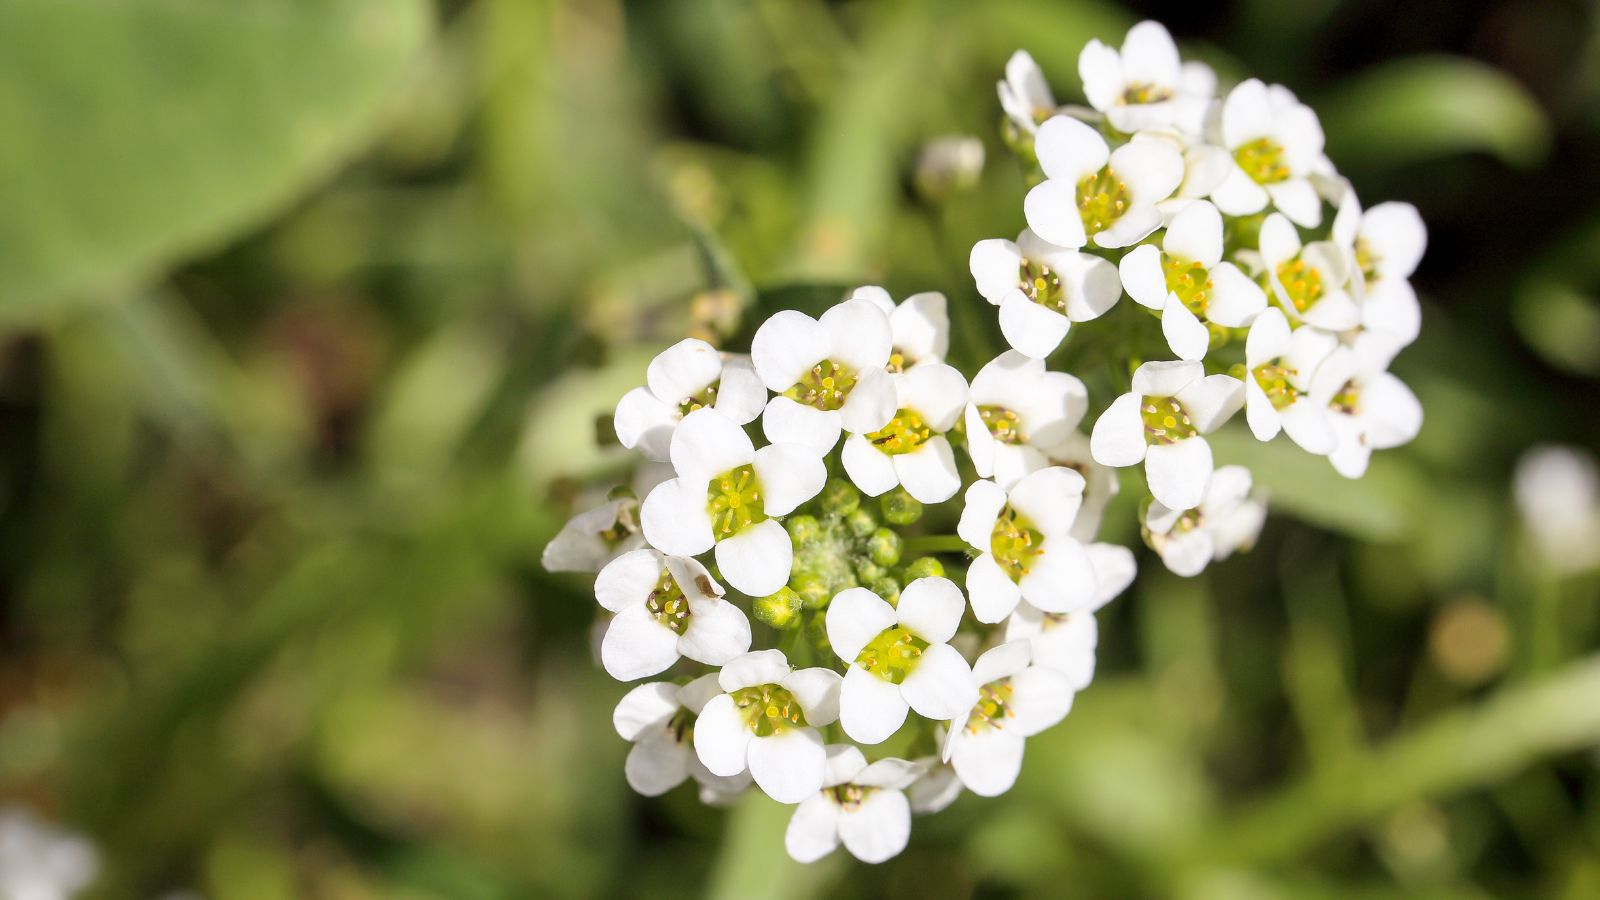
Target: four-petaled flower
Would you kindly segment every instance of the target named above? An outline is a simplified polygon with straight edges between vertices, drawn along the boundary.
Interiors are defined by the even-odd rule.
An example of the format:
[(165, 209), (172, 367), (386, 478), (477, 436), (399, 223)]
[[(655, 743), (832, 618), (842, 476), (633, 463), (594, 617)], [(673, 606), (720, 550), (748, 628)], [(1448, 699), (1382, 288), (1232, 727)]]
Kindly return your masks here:
[(891, 352), (886, 368), (891, 372), (902, 372), (923, 364), (942, 363), (948, 351), (950, 330), (946, 296), (939, 292), (924, 292), (911, 295), (897, 306), (887, 291), (879, 286), (868, 285), (856, 288), (845, 300), (866, 300), (878, 308), (888, 317), (891, 334)]
[(1030, 643), (1024, 639), (999, 645), (980, 656), (973, 666), (974, 676), (981, 686), (979, 699), (968, 713), (952, 722), (943, 747), (943, 758), (950, 762), (965, 788), (981, 796), (996, 796), (1010, 789), (1020, 771), (1026, 739), (1056, 724), (1069, 713), (1075, 693), (1066, 676), (1052, 669), (1031, 664)]
[(732, 777), (748, 770), (756, 784), (773, 799), (783, 803), (797, 803), (821, 790), (825, 780), (825, 752), (818, 726), (826, 726), (838, 718), (840, 676), (832, 670), (818, 667), (792, 670), (783, 652), (774, 649), (749, 653), (731, 660), (718, 672), (718, 684), (723, 692), (707, 701), (694, 725), (693, 743), (699, 759), (715, 776)]
[(1420, 430), (1423, 414), (1421, 405), (1413, 392), (1387, 368), (1396, 348), (1380, 335), (1368, 333), (1358, 336), (1351, 345), (1337, 347), (1318, 368), (1311, 386), (1311, 400), (1327, 407), (1335, 435), (1335, 447), (1328, 456), (1336, 471), (1348, 478), (1359, 478), (1365, 473), (1372, 451), (1400, 446), (1412, 440)]
[(1187, 132), (1199, 131), (1210, 100), (1215, 76), (1199, 64), (1184, 65), (1169, 32), (1157, 22), (1143, 21), (1130, 28), (1119, 51), (1093, 39), (1080, 52), (1078, 68), (1087, 100), (1098, 111), (1105, 115), (1114, 129), (1125, 133), (1175, 126)]
[(1031, 135), (1037, 131), (1039, 124), (1056, 114), (1057, 105), (1047, 81), (1037, 63), (1027, 51), (1017, 49), (1009, 59), (1005, 68), (1005, 78), (997, 84), (998, 95), (1003, 110), (1010, 121), (1023, 133)]
[(548, 572), (596, 572), (608, 563), (623, 554), (642, 547), (646, 543), (638, 521), (640, 505), (636, 498), (622, 495), (573, 516), (544, 548), (541, 554), (541, 565)]
[(1050, 355), (1067, 335), (1072, 323), (1095, 319), (1110, 309), (1122, 295), (1116, 267), (1104, 258), (1051, 245), (1026, 228), (1015, 241), (988, 238), (973, 245), (968, 264), (980, 294), (999, 309), (999, 319), (1003, 336), (1016, 351), (1040, 360)]
[(921, 503), (938, 503), (947, 500), (960, 489), (961, 479), (947, 434), (960, 418), (967, 399), (967, 383), (958, 370), (939, 362), (919, 365), (894, 377), (898, 409), (885, 427), (867, 434), (850, 434), (845, 440), (840, 460), (853, 483), (867, 496), (878, 496), (899, 485)]
[(1212, 191), (1211, 198), (1219, 210), (1234, 217), (1258, 213), (1270, 203), (1299, 225), (1315, 229), (1322, 219), (1321, 201), (1310, 179), (1323, 159), (1324, 134), (1315, 113), (1299, 102), (1290, 90), (1280, 85), (1267, 85), (1257, 79), (1249, 79), (1236, 86), (1223, 101), (1220, 118), (1220, 135), (1223, 146), (1231, 153), (1233, 163), (1223, 181)]
[(613, 713), (613, 724), (619, 736), (633, 744), (625, 763), (624, 774), (629, 786), (644, 796), (660, 796), (692, 776), (702, 789), (702, 796), (717, 799), (739, 793), (751, 783), (748, 772), (726, 778), (713, 774), (699, 761), (693, 749), (693, 733), (696, 720), (707, 702), (722, 692), (715, 673), (709, 673), (682, 685), (668, 682), (654, 682), (638, 685), (623, 696)]
[(861, 434), (882, 428), (894, 414), (895, 388), (887, 368), (893, 347), (889, 318), (873, 302), (857, 299), (841, 302), (816, 319), (794, 310), (783, 310), (766, 319), (752, 339), (752, 361), (765, 386), (777, 394), (767, 404), (762, 420), (764, 433), (772, 443), (802, 443), (826, 454), (837, 442), (842, 429)]
[(1142, 364), (1132, 375), (1132, 390), (1116, 398), (1096, 422), (1090, 437), (1094, 458), (1103, 465), (1118, 467), (1144, 463), (1147, 484), (1152, 495), (1168, 507), (1186, 509), (1198, 504), (1203, 497), (1213, 469), (1212, 451), (1204, 437), (1232, 416), (1244, 404), (1244, 384), (1229, 375), (1205, 375), (1203, 364), (1197, 361), (1159, 361)]
[(716, 667), (749, 650), (751, 639), (750, 623), (741, 609), (722, 598), (723, 590), (701, 563), (690, 557), (665, 556), (654, 549), (640, 548), (615, 559), (596, 576), (595, 591), (599, 605), (616, 614), (608, 626), (601, 647), (601, 661), (608, 674), (623, 682), (664, 672), (682, 656)]
[(1246, 341), (1245, 362), (1246, 419), (1253, 434), (1261, 441), (1270, 441), (1282, 430), (1297, 444), (1310, 453), (1324, 456), (1333, 450), (1335, 441), (1327, 407), (1312, 401), (1309, 395), (1313, 377), (1318, 367), (1337, 344), (1337, 337), (1313, 327), (1303, 327), (1292, 331), (1281, 309), (1272, 308), (1263, 313), (1252, 326)]
[(1185, 178), (1184, 156), (1174, 145), (1163, 139), (1133, 140), (1112, 151), (1103, 136), (1087, 124), (1066, 116), (1055, 116), (1039, 127), (1035, 148), (1046, 179), (1025, 196), (1024, 211), (1028, 226), (1044, 240), (1064, 248), (1080, 248), (1090, 243), (1112, 249), (1133, 245), (1163, 224), (1157, 205), (1171, 196)]
[(1071, 374), (1046, 370), (1044, 361), (1009, 350), (982, 367), (968, 388), (965, 421), (967, 451), (979, 476), (992, 478), (1002, 487), (1008, 488), (1027, 474), (1049, 465), (1050, 454), (1070, 443), (1087, 409), (1087, 392), (1082, 382)]
[(898, 855), (908, 843), (911, 825), (911, 807), (904, 791), (922, 775), (925, 764), (888, 757), (869, 764), (860, 750), (851, 744), (827, 745), (826, 775), (821, 790), (801, 801), (793, 813), (785, 835), (785, 849), (797, 862), (810, 863), (829, 855), (842, 843), (848, 852), (863, 862), (878, 864)]
[(1096, 573), (1085, 548), (1072, 536), (1072, 526), (1082, 499), (1085, 479), (1075, 471), (1060, 467), (1047, 467), (1022, 478), (1007, 491), (991, 481), (979, 480), (967, 489), (957, 534), (980, 553), (968, 569), (967, 586), (974, 615), (981, 623), (999, 623), (1023, 601), (1049, 612), (1070, 612), (1088, 606), (1097, 595)]
[(679, 342), (654, 358), (646, 370), (646, 386), (630, 390), (618, 403), (614, 420), (616, 434), (623, 447), (636, 448), (649, 459), (667, 461), (673, 432), (684, 415), (704, 407), (713, 407), (741, 426), (759, 417), (767, 401), (766, 392), (748, 357), (722, 354), (703, 340), (691, 338)]
[(1231, 465), (1218, 468), (1213, 474), (1204, 498), (1194, 509), (1175, 510), (1153, 500), (1144, 512), (1143, 523), (1147, 543), (1159, 554), (1167, 568), (1175, 574), (1186, 577), (1197, 575), (1214, 560), (1222, 560), (1234, 552), (1253, 545), (1265, 521), (1266, 509), (1265, 503), (1251, 495), (1252, 477), (1243, 466)]
[(1317, 241), (1303, 245), (1293, 224), (1281, 214), (1274, 213), (1265, 218), (1259, 233), (1259, 257), (1275, 300), (1289, 318), (1297, 324), (1302, 322), (1330, 332), (1342, 332), (1361, 325), (1361, 310), (1347, 289), (1349, 274), (1348, 255), (1332, 241)]

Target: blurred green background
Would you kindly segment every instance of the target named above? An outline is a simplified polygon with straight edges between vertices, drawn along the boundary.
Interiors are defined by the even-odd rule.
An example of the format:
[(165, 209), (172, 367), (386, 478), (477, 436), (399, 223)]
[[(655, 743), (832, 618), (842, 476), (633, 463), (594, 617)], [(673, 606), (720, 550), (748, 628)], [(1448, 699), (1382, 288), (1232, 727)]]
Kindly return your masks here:
[[(19, 801), (92, 837), (103, 859), (94, 897), (150, 897), (188, 888), (213, 898), (802, 897), (1600, 897), (1600, 577), (1539, 555), (1510, 498), (1512, 463), (1537, 441), (1600, 445), (1600, 30), (1591, 2), (1404, 0), (1180, 2), (822, 2), (818, 0), (0, 0), (0, 801)], [(626, 788), (609, 710), (623, 691), (590, 660), (590, 581), (542, 573), (537, 554), (585, 493), (625, 477), (626, 456), (596, 447), (596, 421), (668, 342), (869, 283), (950, 294), (958, 362), (970, 374), (999, 336), (965, 269), (971, 243), (1021, 229), (1022, 175), (1000, 146), (994, 83), (1013, 48), (1031, 49), (1065, 102), (1075, 99), (1078, 48), (1154, 16), (1229, 82), (1252, 74), (1288, 84), (1324, 116), (1331, 154), (1365, 199), (1415, 202), (1432, 234), (1417, 280), (1425, 333), (1395, 365), (1427, 407), (1423, 435), (1349, 484), (1322, 462), (1235, 432), (1218, 456), (1251, 464), (1277, 505), (1259, 548), (1184, 582), (1144, 552), (1137, 586), (1101, 614), (1100, 675), (1064, 724), (1033, 742), (1017, 789), (918, 821), (907, 853), (872, 869), (840, 856), (801, 868), (781, 850), (788, 809), (756, 797), (725, 813), (699, 807), (689, 787), (648, 802)], [(953, 132), (982, 136), (990, 156), (976, 189), (937, 199), (913, 189), (912, 166), (925, 140)], [(1127, 513), (1107, 539), (1138, 541)]]

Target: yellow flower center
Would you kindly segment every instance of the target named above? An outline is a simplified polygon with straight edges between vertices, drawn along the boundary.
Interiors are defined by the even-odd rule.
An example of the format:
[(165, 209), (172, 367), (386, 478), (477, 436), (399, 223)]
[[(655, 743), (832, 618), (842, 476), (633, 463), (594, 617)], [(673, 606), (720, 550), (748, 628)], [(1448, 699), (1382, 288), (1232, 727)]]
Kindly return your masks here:
[(1330, 408), (1338, 412), (1353, 415), (1360, 411), (1360, 388), (1353, 379), (1346, 382), (1330, 400)]
[(1303, 314), (1324, 294), (1324, 288), (1320, 271), (1307, 265), (1304, 260), (1298, 257), (1279, 264), (1276, 271), (1278, 279), (1296, 312)]
[(1123, 105), (1133, 105), (1160, 102), (1169, 99), (1174, 95), (1170, 88), (1147, 83), (1134, 83), (1127, 86), (1121, 98)]
[(1086, 176), (1078, 183), (1076, 194), (1079, 211), (1087, 234), (1091, 236), (1108, 228), (1125, 213), (1131, 201), (1124, 182), (1107, 166), (1096, 173)]
[(838, 410), (857, 381), (857, 375), (845, 365), (824, 359), (806, 372), (798, 382), (785, 391), (784, 395), (802, 404), (826, 411)]
[(1296, 369), (1286, 367), (1275, 362), (1271, 362), (1256, 367), (1252, 373), (1258, 385), (1267, 396), (1276, 410), (1283, 411), (1299, 399), (1302, 393), (1290, 384), (1289, 378), (1297, 374)]
[(1198, 318), (1204, 319), (1210, 304), (1213, 284), (1208, 271), (1199, 264), (1163, 256), (1163, 269), (1169, 293), (1175, 294), (1183, 305)]
[(667, 570), (663, 569), (657, 583), (648, 596), (646, 604), (649, 611), (659, 623), (669, 628), (675, 633), (681, 635), (686, 631), (690, 618), (689, 604), (681, 589)]
[(915, 668), (929, 644), (903, 627), (895, 626), (884, 630), (863, 648), (855, 661), (873, 675), (897, 685), (902, 683)]
[(869, 441), (881, 451), (889, 455), (899, 455), (909, 453), (917, 449), (934, 435), (933, 430), (917, 412), (908, 408), (901, 408), (883, 428), (866, 436)]
[(1261, 137), (1244, 144), (1235, 149), (1234, 157), (1240, 168), (1256, 182), (1263, 185), (1280, 182), (1288, 179), (1291, 173), (1284, 159), (1284, 148), (1269, 137)]
[(732, 693), (735, 704), (746, 724), (757, 737), (766, 737), (782, 733), (792, 727), (806, 727), (807, 723), (801, 707), (789, 691), (776, 684), (765, 684), (741, 689)]
[(1032, 301), (1044, 307), (1065, 315), (1067, 310), (1067, 299), (1063, 285), (1058, 275), (1046, 265), (1036, 261), (1024, 259), (1020, 265), (1018, 287)]
[(853, 810), (859, 807), (866, 797), (873, 792), (875, 788), (851, 784), (844, 784), (827, 789), (831, 795), (835, 803), (846, 810)]
[(758, 480), (752, 465), (747, 464), (723, 473), (710, 481), (708, 487), (708, 510), (712, 523), (714, 534), (718, 540), (728, 537), (766, 519)]
[(995, 440), (1001, 443), (1014, 445), (1024, 443), (1026, 439), (1021, 427), (1020, 418), (1017, 413), (1009, 409), (994, 405), (978, 406), (980, 417)]
[(1028, 519), (1008, 505), (1003, 509), (992, 530), (990, 550), (997, 563), (1014, 582), (1019, 582), (1029, 571), (1043, 551), (1043, 536)]
[(980, 696), (973, 708), (966, 723), (966, 731), (975, 734), (986, 728), (1000, 728), (1005, 719), (1015, 717), (1015, 711), (1011, 708), (1012, 696), (1014, 692), (1010, 679), (1006, 678), (983, 685), (980, 689)]
[(1195, 436), (1198, 432), (1180, 403), (1173, 397), (1156, 397), (1145, 395), (1141, 409), (1147, 443), (1152, 445), (1173, 444), (1180, 440)]
[(699, 393), (682, 398), (677, 405), (680, 417), (702, 408), (714, 406), (720, 384), (720, 380), (709, 385)]

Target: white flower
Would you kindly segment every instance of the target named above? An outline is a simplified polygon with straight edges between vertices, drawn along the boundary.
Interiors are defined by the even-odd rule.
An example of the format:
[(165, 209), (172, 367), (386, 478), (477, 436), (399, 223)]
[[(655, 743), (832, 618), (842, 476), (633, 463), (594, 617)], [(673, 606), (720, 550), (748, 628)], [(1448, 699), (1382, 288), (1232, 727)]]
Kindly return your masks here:
[(967, 604), (956, 584), (942, 577), (925, 577), (913, 581), (903, 589), (894, 607), (867, 588), (851, 588), (834, 595), (826, 614), (826, 630), (835, 654), (849, 665), (840, 691), (840, 723), (847, 735), (864, 744), (880, 744), (903, 725), (909, 709), (930, 720), (949, 720), (971, 706), (977, 696), (969, 665), (948, 642), (955, 634)]
[(1011, 346), (1027, 356), (1042, 359), (1054, 351), (1068, 333), (1071, 323), (1092, 320), (1112, 308), (1122, 293), (1115, 266), (1103, 258), (1048, 244), (1026, 228), (1015, 242), (1001, 239), (982, 240), (973, 246), (968, 263), (980, 294), (998, 308), (1002, 332)]
[(622, 738), (633, 743), (625, 764), (624, 774), (630, 787), (643, 796), (660, 796), (680, 784), (692, 775), (703, 791), (716, 799), (738, 795), (751, 783), (747, 772), (729, 777), (715, 776), (700, 762), (693, 750), (692, 737), (695, 722), (706, 704), (721, 692), (716, 673), (709, 673), (682, 686), (667, 682), (653, 682), (636, 686), (621, 699), (613, 714), (613, 726)]
[(1210, 71), (1184, 67), (1169, 32), (1159, 23), (1144, 20), (1128, 30), (1120, 52), (1096, 40), (1091, 40), (1080, 53), (1078, 67), (1085, 95), (1094, 108), (1104, 114), (1116, 130), (1126, 133), (1155, 128), (1174, 127), (1192, 133), (1200, 129), (1214, 84), (1214, 76), (1208, 77)]
[(1332, 240), (1350, 254), (1349, 264), (1353, 279), (1361, 286), (1361, 325), (1364, 331), (1380, 334), (1393, 341), (1396, 350), (1412, 343), (1420, 333), (1421, 321), (1420, 305), (1409, 281), (1426, 248), (1426, 228), (1416, 208), (1409, 203), (1389, 202), (1378, 204), (1363, 213), (1354, 191), (1347, 185), (1332, 227)]
[(846, 744), (827, 745), (826, 774), (821, 791), (801, 801), (792, 816), (785, 835), (785, 847), (790, 856), (800, 863), (810, 863), (829, 855), (842, 843), (853, 856), (866, 863), (881, 863), (899, 854), (908, 843), (911, 826), (911, 807), (904, 792), (921, 774), (923, 765), (894, 758), (881, 759), (869, 765), (858, 747)]
[(961, 481), (950, 441), (945, 435), (960, 418), (967, 399), (967, 384), (959, 371), (940, 362), (917, 366), (894, 377), (898, 409), (883, 429), (867, 434), (851, 434), (845, 439), (841, 462), (855, 485), (868, 496), (878, 496), (900, 484), (918, 501), (929, 504), (944, 502), (960, 489)]
[(1593, 452), (1576, 446), (1542, 445), (1530, 449), (1517, 461), (1513, 483), (1517, 507), (1534, 540), (1535, 547), (1546, 564), (1563, 576), (1580, 573), (1600, 565), (1600, 475)]
[(640, 533), (637, 518), (640, 505), (635, 498), (628, 496), (614, 499), (575, 515), (545, 547), (541, 555), (541, 565), (547, 572), (595, 572), (622, 554), (643, 546), (645, 539)]
[(1204, 495), (1213, 465), (1211, 449), (1203, 435), (1215, 430), (1244, 404), (1244, 384), (1228, 375), (1205, 376), (1202, 363), (1189, 361), (1160, 361), (1141, 364), (1132, 377), (1132, 390), (1114, 400), (1095, 424), (1090, 438), (1094, 458), (1103, 465), (1122, 467), (1144, 462), (1147, 483), (1152, 495), (1169, 507), (1184, 509), (1197, 505)]
[(1347, 478), (1359, 478), (1365, 473), (1372, 451), (1400, 446), (1414, 438), (1420, 429), (1423, 417), (1422, 407), (1414, 393), (1387, 369), (1395, 349), (1391, 342), (1369, 333), (1357, 337), (1352, 345), (1337, 347), (1318, 368), (1313, 378), (1311, 397), (1313, 401), (1327, 406), (1337, 443), (1329, 458), (1335, 469)]
[(1339, 342), (1331, 334), (1312, 327), (1303, 327), (1291, 332), (1287, 319), (1277, 307), (1264, 312), (1252, 326), (1246, 341), (1246, 418), (1253, 433), (1260, 441), (1270, 441), (1283, 429), (1296, 444), (1312, 454), (1325, 455), (1333, 451), (1335, 440), (1326, 406), (1312, 401), (1309, 392), (1315, 370)]
[(1030, 665), (1030, 644), (1024, 639), (997, 646), (980, 656), (974, 665), (974, 675), (981, 685), (980, 698), (968, 714), (951, 723), (943, 753), (966, 788), (981, 796), (998, 796), (1011, 788), (1020, 772), (1026, 739), (1060, 722), (1071, 709), (1074, 692), (1066, 676), (1052, 669)]
[(685, 414), (710, 405), (741, 426), (759, 417), (767, 401), (765, 389), (747, 357), (721, 354), (707, 342), (689, 337), (656, 356), (647, 368), (647, 386), (628, 391), (618, 404), (614, 423), (617, 436), (623, 447), (639, 449), (649, 459), (667, 461), (673, 430)]
[(1040, 165), (1048, 179), (1026, 194), (1024, 208), (1028, 226), (1044, 240), (1065, 248), (1081, 248), (1091, 241), (1102, 248), (1118, 248), (1135, 244), (1161, 225), (1161, 216), (1156, 205), (1173, 194), (1185, 176), (1183, 155), (1165, 140), (1131, 141), (1112, 151), (1103, 137), (1090, 126), (1067, 116), (1056, 116), (1040, 126), (1035, 145)]
[(1346, 288), (1349, 276), (1346, 254), (1332, 241), (1318, 241), (1303, 246), (1293, 224), (1282, 215), (1274, 213), (1265, 218), (1259, 233), (1260, 258), (1275, 298), (1282, 309), (1295, 322), (1304, 322), (1331, 332), (1340, 332), (1355, 328), (1361, 324), (1361, 310)]
[(1309, 229), (1319, 226), (1322, 216), (1321, 201), (1310, 179), (1322, 158), (1324, 135), (1316, 114), (1297, 100), (1293, 93), (1281, 85), (1268, 86), (1253, 78), (1236, 86), (1223, 102), (1220, 123), (1222, 144), (1232, 153), (1234, 164), (1225, 179), (1210, 195), (1220, 211), (1233, 217), (1258, 213), (1270, 203), (1296, 223)]
[(1208, 322), (1231, 329), (1249, 325), (1267, 304), (1263, 291), (1231, 262), (1221, 261), (1224, 249), (1222, 217), (1213, 205), (1202, 200), (1186, 205), (1167, 226), (1160, 251), (1152, 244), (1142, 244), (1124, 256), (1119, 265), (1123, 287), (1137, 303), (1161, 312), (1162, 331), (1176, 356), (1186, 360), (1203, 360), (1212, 338)]
[(601, 645), (601, 661), (607, 673), (618, 680), (629, 681), (663, 672), (682, 656), (716, 667), (749, 650), (751, 639), (750, 625), (742, 609), (722, 599), (723, 591), (702, 564), (690, 557), (665, 556), (654, 549), (644, 548), (627, 553), (607, 565), (596, 577), (595, 593), (600, 605), (614, 614)]
[(1000, 103), (1007, 116), (1023, 133), (1032, 134), (1037, 130), (1039, 123), (1054, 115), (1057, 109), (1057, 104), (1042, 71), (1029, 53), (1019, 49), (1008, 60), (1005, 71), (1006, 77), (997, 86)]
[(885, 369), (893, 373), (902, 372), (919, 365), (943, 362), (948, 350), (950, 329), (946, 298), (941, 292), (924, 292), (911, 295), (897, 306), (886, 290), (878, 286), (861, 286), (852, 291), (847, 300), (865, 300), (877, 307), (888, 317), (891, 335), (891, 353)]
[(983, 142), (976, 136), (965, 134), (953, 134), (933, 138), (922, 145), (913, 168), (912, 184), (923, 199), (933, 202), (941, 202), (957, 192), (971, 190), (980, 182), (986, 154)]
[[(1172, 197), (1157, 204), (1164, 223), (1170, 223), (1175, 216), (1190, 204), (1206, 197), (1223, 182), (1234, 166), (1233, 158), (1226, 149), (1210, 143), (1198, 142), (1183, 147), (1185, 172), (1183, 180)], [(1163, 139), (1167, 136), (1157, 132), (1147, 132), (1136, 135), (1135, 139)]]
[(1115, 470), (1094, 460), (1088, 436), (1078, 431), (1074, 431), (1063, 440), (1048, 448), (1044, 465), (1065, 467), (1074, 470), (1084, 477), (1085, 485), (1082, 503), (1072, 527), (1072, 536), (1081, 543), (1087, 544), (1093, 541), (1098, 532), (1105, 508), (1121, 489)]
[(1097, 597), (1090, 607), (1070, 613), (1043, 612), (1027, 604), (1019, 605), (1006, 622), (1005, 641), (1025, 639), (1030, 643), (1033, 664), (1054, 670), (1066, 676), (1073, 690), (1083, 690), (1091, 681), (1095, 670), (1098, 629), (1093, 613), (1127, 588), (1136, 573), (1136, 563), (1129, 548), (1110, 544), (1093, 544), (1086, 548), (1097, 575)]
[(1068, 441), (1087, 410), (1087, 391), (1080, 380), (1064, 372), (1047, 371), (1045, 361), (1008, 350), (981, 368), (968, 389), (965, 417), (967, 450), (980, 477), (992, 477), (1006, 489), (1027, 474), (1047, 465), (1047, 453)]
[(1221, 561), (1236, 551), (1253, 546), (1265, 521), (1266, 503), (1251, 496), (1252, 477), (1243, 466), (1231, 465), (1218, 468), (1213, 475), (1204, 499), (1196, 508), (1175, 511), (1154, 500), (1146, 510), (1143, 523), (1149, 545), (1157, 551), (1168, 569), (1177, 575), (1188, 577), (1198, 574), (1214, 560)]
[(981, 623), (999, 623), (1023, 600), (1042, 610), (1065, 613), (1091, 605), (1098, 592), (1094, 567), (1082, 545), (1072, 537), (1073, 522), (1081, 502), (1085, 480), (1077, 472), (1061, 467), (1048, 467), (1020, 479), (1008, 492), (991, 481), (980, 480), (969, 486), (956, 532), (982, 554), (970, 564), (966, 583), (974, 615)]
[[(946, 808), (958, 798), (964, 788), (953, 768), (936, 754), (917, 758), (914, 762), (922, 767), (922, 773), (906, 791), (913, 813), (920, 815), (934, 814)], [(941, 725), (935, 728), (935, 746), (943, 747), (946, 729)]]
[(770, 595), (787, 582), (791, 570), (793, 548), (787, 532), (772, 516), (783, 516), (819, 492), (826, 478), (826, 467), (819, 455), (805, 445), (776, 443), (756, 451), (744, 430), (716, 410), (707, 408), (691, 412), (675, 430), (670, 453), (677, 477), (660, 484), (647, 496), (640, 511), (644, 535), (652, 546), (671, 556), (696, 556), (715, 546), (717, 564), (723, 577), (738, 590), (756, 597)]
[(818, 728), (838, 719), (840, 675), (823, 667), (792, 670), (784, 654), (776, 649), (753, 652), (732, 660), (718, 673), (718, 684), (724, 692), (706, 702), (695, 724), (693, 740), (698, 759), (715, 775), (731, 778), (748, 769), (755, 783), (773, 799), (783, 803), (797, 803), (823, 789), (826, 756)]
[(752, 340), (752, 358), (757, 372), (767, 387), (779, 395), (769, 401), (762, 419), (764, 433), (772, 443), (802, 443), (825, 455), (837, 443), (842, 428), (861, 434), (882, 428), (894, 414), (895, 386), (886, 370), (892, 351), (892, 334), (888, 318), (874, 303), (864, 300), (847, 300), (826, 311), (819, 321), (795, 310), (780, 310), (760, 326)]
[(0, 898), (7, 900), (67, 900), (85, 889), (94, 879), (99, 867), (98, 855), (93, 845), (81, 837), (48, 825), (28, 810), (19, 806), (0, 807)]

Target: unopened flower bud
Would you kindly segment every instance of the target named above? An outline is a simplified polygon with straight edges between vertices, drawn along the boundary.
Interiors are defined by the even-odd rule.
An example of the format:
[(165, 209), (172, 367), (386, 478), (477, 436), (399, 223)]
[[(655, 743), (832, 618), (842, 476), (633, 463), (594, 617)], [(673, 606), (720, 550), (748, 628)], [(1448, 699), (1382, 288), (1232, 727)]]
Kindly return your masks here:
[(784, 525), (790, 536), (793, 544), (797, 546), (803, 545), (816, 539), (821, 534), (821, 526), (819, 522), (814, 516), (806, 515), (796, 515), (789, 518), (785, 521)]
[(903, 550), (904, 542), (898, 533), (887, 528), (879, 528), (870, 536), (868, 544), (871, 560), (879, 566), (888, 567), (898, 564)]
[(808, 572), (792, 574), (789, 585), (801, 599), (805, 609), (818, 609), (825, 605), (831, 596), (826, 580), (816, 574)]
[(869, 510), (865, 508), (859, 508), (845, 517), (845, 523), (852, 535), (858, 538), (866, 538), (878, 529), (879, 525), (877, 517)]
[(826, 512), (841, 516), (846, 516), (856, 511), (860, 503), (860, 494), (849, 481), (842, 479), (831, 479), (824, 487), (818, 499), (822, 509)]
[(925, 577), (941, 577), (946, 574), (942, 563), (934, 556), (924, 556), (914, 560), (903, 569), (903, 580), (907, 583)]
[(784, 587), (774, 594), (755, 600), (752, 609), (757, 620), (777, 630), (789, 630), (799, 626), (801, 622), (800, 614), (804, 604), (801, 595), (789, 587)]
[(923, 505), (902, 488), (896, 488), (883, 496), (880, 501), (884, 521), (896, 525), (906, 525), (914, 523), (923, 515)]

